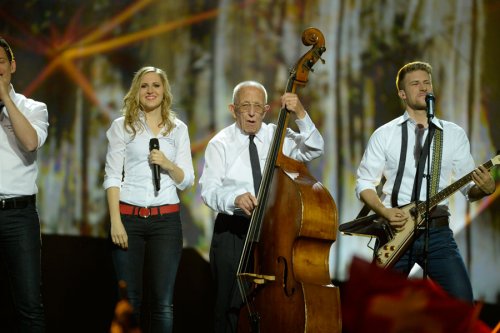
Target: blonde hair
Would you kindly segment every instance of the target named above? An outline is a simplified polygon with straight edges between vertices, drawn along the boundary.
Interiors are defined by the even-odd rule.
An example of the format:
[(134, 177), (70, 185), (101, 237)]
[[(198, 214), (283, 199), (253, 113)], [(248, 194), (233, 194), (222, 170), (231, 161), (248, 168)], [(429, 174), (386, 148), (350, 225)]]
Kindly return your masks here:
[(421, 70), (422, 70), (426, 72), (431, 76), (432, 76), (432, 68), (430, 64), (425, 62), (420, 61), (416, 61), (407, 64), (402, 67), (398, 72), (396, 79), (396, 86), (398, 91), (402, 89), (400, 85), (403, 81), (406, 75), (407, 74), (414, 71)]
[(139, 92), (142, 79), (145, 74), (153, 72), (158, 74), (163, 85), (164, 89), (164, 93), (162, 97), (161, 108), (161, 116), (162, 120), (158, 125), (166, 128), (166, 130), (161, 133), (166, 136), (175, 126), (175, 114), (171, 109), (172, 101), (173, 97), (171, 92), (171, 88), (166, 73), (161, 69), (152, 66), (148, 66), (140, 69), (136, 72), (133, 79), (129, 90), (125, 96), (123, 101), (124, 101), (123, 113), (125, 117), (125, 123), (124, 121), (125, 130), (135, 136), (137, 132), (144, 130), (142, 123), (139, 120), (139, 114), (142, 109), (139, 98)]

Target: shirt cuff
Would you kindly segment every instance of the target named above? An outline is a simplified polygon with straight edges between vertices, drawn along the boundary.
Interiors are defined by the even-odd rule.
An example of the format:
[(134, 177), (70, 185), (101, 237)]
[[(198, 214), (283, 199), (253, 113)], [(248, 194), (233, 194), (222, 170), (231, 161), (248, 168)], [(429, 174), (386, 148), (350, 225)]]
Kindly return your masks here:
[(104, 189), (107, 189), (111, 187), (116, 187), (120, 188), (121, 186), (121, 180), (112, 178), (108, 178), (110, 179), (105, 179), (104, 183), (103, 184)]

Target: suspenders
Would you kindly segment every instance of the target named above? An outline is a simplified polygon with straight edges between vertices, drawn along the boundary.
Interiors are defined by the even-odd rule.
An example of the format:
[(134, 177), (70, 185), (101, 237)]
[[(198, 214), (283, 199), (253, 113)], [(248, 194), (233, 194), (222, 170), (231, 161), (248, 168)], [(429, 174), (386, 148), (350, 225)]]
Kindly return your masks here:
[[(439, 180), (441, 168), (443, 141), (443, 132), (432, 123), (429, 127), (429, 133), (423, 146), (426, 147), (429, 141), (435, 136), (431, 169), (431, 181), (430, 185), (431, 191), (431, 196), (437, 193), (439, 186)], [(406, 156), (408, 141), (408, 135), (407, 122), (404, 122), (401, 127), (402, 131), (402, 138), (401, 153), (396, 178), (391, 196), (391, 203), (392, 207), (398, 207), (398, 195), (405, 166)], [(415, 178), (412, 194), (412, 201), (417, 201), (420, 196), (420, 192), (426, 160), (428, 153), (428, 149), (422, 149)]]
[(396, 176), (396, 178), (391, 196), (391, 203), (392, 207), (398, 207), (398, 194), (400, 189), (402, 178), (404, 172), (406, 157), (408, 143), (408, 139), (407, 120), (401, 125), (402, 133), (402, 141), (401, 146), (400, 159)]
[[(425, 147), (428, 141), (426, 140), (432, 140), (433, 135), (435, 137), (433, 150), (433, 154), (431, 170), (431, 182), (430, 186), (431, 190), (430, 194), (431, 196), (437, 193), (439, 188), (439, 179), (441, 170), (443, 139), (443, 131), (431, 123), (429, 135), (427, 137), (423, 147)], [(400, 159), (396, 176), (396, 178), (391, 195), (391, 203), (392, 207), (398, 207), (398, 195), (400, 188), (404, 171), (408, 144), (408, 137), (407, 120), (401, 125), (402, 133), (402, 140), (400, 154)], [(423, 172), (427, 155), (427, 149), (422, 149), (422, 151), (418, 165), (419, 165), (419, 169), (416, 175), (416, 181), (414, 184), (413, 194), (416, 199), (420, 197), (415, 193), (417, 184), (419, 185), (418, 193), (419, 195), (423, 176)], [(366, 203), (358, 214), (356, 218), (360, 218), (367, 215), (371, 210)], [(440, 121), (441, 126), (443, 126), (442, 122)]]

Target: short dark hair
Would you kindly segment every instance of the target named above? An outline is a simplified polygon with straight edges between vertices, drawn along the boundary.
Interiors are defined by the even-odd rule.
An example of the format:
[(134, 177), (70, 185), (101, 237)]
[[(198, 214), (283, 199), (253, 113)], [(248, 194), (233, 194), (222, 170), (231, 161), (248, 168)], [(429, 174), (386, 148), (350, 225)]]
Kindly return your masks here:
[(14, 60), (14, 55), (12, 50), (10, 46), (7, 42), (6, 40), (1, 37), (0, 38), (0, 47), (2, 47), (5, 51), (7, 55), (9, 62), (13, 62), (11, 61)]
[(426, 72), (430, 75), (432, 75), (432, 68), (430, 64), (425, 62), (420, 61), (416, 61), (407, 64), (402, 67), (398, 72), (396, 79), (396, 86), (398, 91), (401, 90), (400, 84), (404, 79), (407, 73), (414, 72), (412, 71), (422, 70)]

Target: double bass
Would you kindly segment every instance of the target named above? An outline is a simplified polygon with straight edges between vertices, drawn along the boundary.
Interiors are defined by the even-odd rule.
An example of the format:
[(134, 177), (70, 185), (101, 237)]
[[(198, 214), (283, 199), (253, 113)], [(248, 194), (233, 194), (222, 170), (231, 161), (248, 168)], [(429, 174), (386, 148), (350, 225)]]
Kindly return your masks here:
[[(338, 222), (336, 205), (328, 190), (309, 173), (305, 164), (285, 156), (282, 151), (290, 112), (282, 108), (279, 114), (273, 139), (270, 147), (257, 198), (259, 203), (253, 212), (237, 272), (237, 281), (244, 305), (239, 314), (238, 332), (266, 333), (271, 332), (301, 333), (308, 332), (332, 332), (341, 332), (340, 298), (338, 288), (332, 285), (329, 272), (329, 259), (330, 247), (335, 240)], [(297, 87), (306, 85), (310, 71), (326, 49), (323, 33), (315, 28), (308, 28), (302, 34), (302, 44), (313, 47), (303, 55), (291, 70), (285, 91), (295, 93)]]

